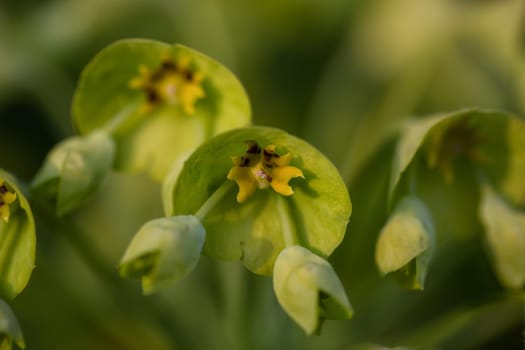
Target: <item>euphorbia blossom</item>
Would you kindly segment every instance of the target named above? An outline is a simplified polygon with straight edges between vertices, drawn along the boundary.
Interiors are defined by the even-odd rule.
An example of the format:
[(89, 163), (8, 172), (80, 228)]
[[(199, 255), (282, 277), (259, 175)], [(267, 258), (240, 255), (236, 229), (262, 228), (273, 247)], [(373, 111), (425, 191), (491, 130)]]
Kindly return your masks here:
[[(449, 240), (468, 240), (485, 230), (487, 246), (497, 275), (504, 286), (514, 289), (525, 286), (525, 189), (525, 122), (517, 117), (499, 112), (470, 109), (453, 113), (433, 116), (408, 122), (401, 135), (394, 160), (390, 188), (390, 206), (392, 207), (406, 196), (410, 196), (429, 209), (426, 221), (435, 227), (438, 241)], [(422, 243), (418, 241), (396, 247), (398, 256), (409, 255), (409, 251)], [(414, 281), (423, 281), (427, 266), (421, 266), (419, 270), (412, 269), (410, 278)], [(385, 256), (378, 249), (376, 259), (380, 266), (384, 264)], [(396, 236), (403, 236), (405, 240), (410, 238), (403, 231), (403, 226), (398, 226)], [(380, 236), (378, 248), (384, 249), (385, 243)], [(425, 249), (411, 258), (419, 259)], [(411, 285), (422, 287), (419, 282)], [(429, 258), (423, 259), (428, 266)], [(413, 237), (420, 241), (421, 236)]]

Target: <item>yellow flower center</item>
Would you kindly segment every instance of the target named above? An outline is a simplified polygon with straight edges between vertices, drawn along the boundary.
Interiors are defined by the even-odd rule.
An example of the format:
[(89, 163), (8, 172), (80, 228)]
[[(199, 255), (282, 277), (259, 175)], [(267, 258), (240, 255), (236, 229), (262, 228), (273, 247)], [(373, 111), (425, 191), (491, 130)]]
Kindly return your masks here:
[(5, 222), (8, 222), (10, 214), (10, 204), (11, 204), (15, 201), (17, 197), (15, 193), (11, 192), (5, 184), (3, 179), (0, 179), (0, 215)]
[(289, 166), (292, 157), (289, 152), (283, 155), (278, 155), (275, 151), (275, 145), (270, 145), (262, 149), (256, 141), (247, 141), (248, 148), (244, 156), (232, 158), (234, 165), (230, 170), (227, 176), (228, 179), (236, 182), (239, 187), (239, 191), (237, 195), (237, 201), (241, 203), (251, 196), (256, 189), (265, 189), (271, 187), (275, 192), (287, 196), (293, 195), (294, 191), (288, 183), (292, 178), (299, 177), (305, 178), (302, 171), (294, 166)]
[(431, 138), (429, 146), (427, 150), (427, 165), (432, 169), (436, 168), (440, 170), (446, 182), (450, 184), (454, 179), (453, 165), (455, 160), (461, 158), (476, 162), (482, 162), (486, 160), (486, 156), (480, 151), (478, 146), (482, 139), (475, 127), (469, 124), (467, 119), (462, 119), (453, 125), (435, 133)]
[(165, 58), (157, 69), (152, 71), (147, 66), (140, 66), (139, 69), (140, 76), (135, 78), (130, 81), (130, 88), (137, 89), (143, 91), (146, 97), (146, 110), (164, 103), (179, 105), (185, 114), (190, 115), (195, 112), (195, 105), (198, 100), (205, 97), (205, 93), (201, 85), (204, 75), (200, 72), (193, 71), (190, 66), (190, 59), (187, 57), (181, 57), (177, 62), (169, 58)]

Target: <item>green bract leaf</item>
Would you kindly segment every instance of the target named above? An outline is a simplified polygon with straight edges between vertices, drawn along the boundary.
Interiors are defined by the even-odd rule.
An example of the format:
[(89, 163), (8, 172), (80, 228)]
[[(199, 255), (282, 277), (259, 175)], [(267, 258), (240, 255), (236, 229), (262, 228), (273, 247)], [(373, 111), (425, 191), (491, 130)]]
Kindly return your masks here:
[[(307, 143), (278, 129), (262, 127), (252, 127), (231, 131), (217, 136), (202, 145), (187, 160), (177, 182), (174, 192), (169, 197), (173, 206), (168, 215), (195, 214), (201, 218), (207, 232), (207, 238), (203, 253), (214, 258), (230, 260), (241, 259), (247, 268), (258, 274), (271, 275), (277, 254), (286, 246), (296, 244), (306, 247), (321, 256), (328, 257), (342, 240), (351, 211), (350, 199), (345, 185), (335, 167), (317, 150)], [(226, 177), (247, 152), (247, 147), (254, 147), (255, 143), (262, 149), (272, 145), (276, 146), (274, 152), (290, 163), (285, 166), (277, 166), (289, 181), (289, 190), (278, 173), (273, 173), (275, 184), (266, 183), (266, 189), (254, 191), (238, 202), (241, 192), (236, 184)], [(288, 194), (282, 195), (278, 190)], [(303, 178), (297, 172), (302, 172)], [(254, 186), (265, 185), (259, 183)]]
[(17, 320), (13, 312), (7, 303), (0, 299), (0, 349), (4, 350), (10, 350), (13, 348), (12, 345), (15, 344), (20, 348), (25, 349), (25, 344), (22, 332)]
[[(482, 168), (498, 180), (498, 187), (502, 188), (510, 198), (521, 204), (525, 204), (525, 185), (520, 176), (525, 170), (525, 124), (522, 120), (503, 112), (473, 109), (469, 109), (410, 121), (406, 126), (399, 140), (394, 160), (390, 184), (391, 196), (398, 186), (402, 176), (412, 162), (418, 151), (425, 147), (428, 165), (440, 170), (444, 177), (450, 176), (454, 177), (453, 170), (456, 161), (462, 162), (466, 160), (474, 166)], [(452, 174), (447, 173), (452, 170)]]
[(499, 279), (504, 286), (511, 289), (517, 289), (522, 288), (525, 284), (525, 212), (514, 209), (499, 196), (487, 183), (482, 186), (482, 201), (480, 209), (480, 216), (486, 230), (487, 245), (493, 259), (495, 271)]
[(184, 163), (191, 154), (191, 152), (188, 152), (181, 154), (179, 158), (173, 163), (168, 173), (164, 179), (162, 185), (162, 198), (164, 211), (166, 215), (170, 215), (173, 211), (172, 198), (172, 194), (175, 189), (179, 174), (182, 170)]
[(114, 144), (109, 135), (102, 131), (98, 131), (82, 137), (72, 137), (58, 144), (49, 154), (44, 164), (35, 177), (32, 183), (32, 188), (35, 193), (51, 199), (55, 202), (57, 214), (62, 215), (77, 208), (85, 202), (87, 198), (96, 191), (107, 174), (111, 169), (114, 158)]
[(32, 213), (28, 203), (25, 197), (12, 176), (0, 169), (0, 195), (2, 198), (2, 204), (0, 208), (2, 215), (0, 219), (0, 298), (10, 301), (23, 290), (27, 284), (34, 267), (36, 242), (34, 221)]
[(89, 64), (82, 73), (73, 101), (73, 117), (78, 130), (84, 134), (100, 128), (111, 130), (117, 143), (117, 169), (135, 171), (146, 169), (157, 179), (162, 179), (174, 161), (183, 153), (192, 150), (206, 139), (221, 132), (250, 123), (250, 105), (243, 87), (231, 72), (217, 62), (202, 54), (181, 45), (171, 45), (156, 41), (139, 39), (120, 40), (102, 50)]
[(199, 220), (193, 216), (176, 216), (167, 218), (161, 218), (150, 221), (142, 226), (129, 245), (120, 265), (120, 271), (123, 276), (131, 278), (141, 278), (143, 291), (148, 294), (154, 292), (169, 282), (175, 282), (185, 277), (197, 265), (205, 239), (205, 231)]
[(483, 170), (491, 179), (495, 183), (498, 190), (502, 192), (507, 199), (515, 205), (524, 208), (525, 202), (525, 121), (511, 116), (507, 116), (504, 125), (488, 125), (486, 133), (491, 132), (494, 136), (498, 131), (501, 138), (491, 137), (482, 145), (481, 154), (485, 154), (487, 161), (483, 164)]
[(435, 243), (434, 227), (430, 212), (422, 201), (415, 197), (404, 197), (397, 206), (382, 230), (378, 239), (375, 256), (376, 262), (381, 272), (385, 274), (399, 270), (399, 276), (402, 280), (409, 288), (418, 289), (423, 289), (425, 277)]
[(309, 334), (315, 333), (323, 319), (350, 319), (353, 312), (343, 287), (332, 266), (325, 260), (300, 246), (291, 246), (282, 251), (279, 255), (275, 263), (273, 278), (274, 291), (280, 304), (289, 315), (296, 322)]

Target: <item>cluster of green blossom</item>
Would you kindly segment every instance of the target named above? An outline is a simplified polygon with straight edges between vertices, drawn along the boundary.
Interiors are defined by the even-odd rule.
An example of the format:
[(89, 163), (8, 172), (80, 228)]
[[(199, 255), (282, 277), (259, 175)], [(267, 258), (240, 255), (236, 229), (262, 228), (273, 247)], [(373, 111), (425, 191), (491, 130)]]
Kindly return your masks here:
[(350, 318), (352, 311), (341, 282), (326, 259), (342, 241), (351, 211), (351, 205), (346, 186), (334, 166), (316, 148), (278, 129), (250, 126), (251, 114), (249, 101), (242, 86), (231, 72), (215, 61), (186, 47), (145, 40), (123, 40), (111, 45), (96, 56), (82, 73), (73, 102), (73, 117), (80, 135), (64, 141), (55, 147), (32, 183), (34, 193), (52, 203), (59, 217), (79, 208), (97, 190), (109, 171), (149, 172), (153, 178), (162, 181), (165, 216), (145, 223), (131, 242), (121, 261), (120, 271), (123, 276), (141, 279), (144, 293), (154, 293), (167, 283), (182, 279), (195, 268), (201, 254), (224, 260), (241, 259), (244, 265), (254, 273), (273, 277), (276, 296), (286, 312), (309, 333), (316, 331), (324, 318)]
[[(111, 171), (148, 172), (161, 183), (165, 216), (145, 223), (131, 241), (120, 263), (121, 276), (141, 279), (144, 293), (154, 293), (167, 284), (184, 278), (195, 268), (202, 253), (219, 260), (239, 260), (253, 273), (272, 277), (277, 300), (290, 317), (309, 334), (319, 331), (323, 319), (346, 319), (352, 317), (352, 309), (341, 282), (327, 259), (343, 240), (352, 208), (347, 188), (334, 165), (310, 144), (281, 130), (259, 126), (250, 126), (251, 110), (245, 91), (233, 74), (217, 62), (186, 47), (145, 40), (123, 40), (107, 47), (91, 61), (82, 74), (73, 101), (73, 119), (80, 134), (60, 142), (52, 151), (30, 185), (32, 196), (50, 205), (57, 216), (66, 215), (78, 209), (94, 194)], [(410, 288), (422, 289), (434, 250), (440, 241), (474, 233), (479, 225), (483, 226), (496, 273), (504, 287), (522, 289), (525, 282), (525, 125), (522, 120), (504, 113), (472, 109), (411, 121), (401, 133), (393, 163), (389, 195), (390, 217), (379, 236), (376, 248), (376, 261), (381, 273), (393, 273)], [(35, 235), (34, 221), (28, 203), (16, 182), (8, 173), (0, 173), (0, 346), (24, 345), (21, 331), (6, 301), (12, 300), (26, 285), (34, 265)]]

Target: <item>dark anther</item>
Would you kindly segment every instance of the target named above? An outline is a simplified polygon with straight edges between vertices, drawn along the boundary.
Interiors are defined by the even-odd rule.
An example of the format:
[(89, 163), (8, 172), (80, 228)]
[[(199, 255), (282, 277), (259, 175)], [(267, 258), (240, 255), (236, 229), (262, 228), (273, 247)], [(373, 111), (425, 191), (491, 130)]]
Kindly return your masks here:
[(324, 300), (330, 298), (330, 296), (326, 293), (324, 291), (320, 291), (319, 294), (319, 299)]
[(166, 60), (162, 62), (161, 68), (164, 70), (176, 71), (177, 69), (177, 68), (174, 62), (170, 60)]
[(264, 151), (264, 156), (266, 161), (270, 162), (272, 159), (273, 158), (279, 158), (279, 157), (273, 150), (269, 150), (265, 148)]
[(147, 97), (148, 102), (153, 103), (155, 103), (159, 101), (160, 100), (160, 96), (158, 94), (156, 90), (152, 89), (149, 89), (146, 91)]
[(264, 149), (264, 155), (268, 157), (273, 157), (274, 153), (270, 151), (269, 151), (266, 149)]
[(274, 168), (275, 166), (276, 165), (272, 162), (265, 162), (264, 166), (270, 169)]
[(241, 167), (245, 167), (249, 166), (249, 158), (245, 157), (241, 157), (240, 167), (241, 165)]
[(193, 72), (189, 70), (184, 73), (185, 75), (186, 80), (191, 81), (193, 80), (194, 76)]
[(8, 191), (7, 187), (5, 185), (1, 185), (3, 186), (0, 186), (0, 193), (3, 194), (7, 193)]
[(248, 147), (247, 153), (250, 154), (259, 154), (261, 151), (261, 149), (257, 143), (253, 141), (248, 141), (249, 149)]
[(0, 201), (0, 207), (4, 205), (6, 203), (4, 201)]
[(163, 72), (159, 70), (156, 71), (152, 73), (150, 80), (153, 82), (157, 82), (163, 78)]

